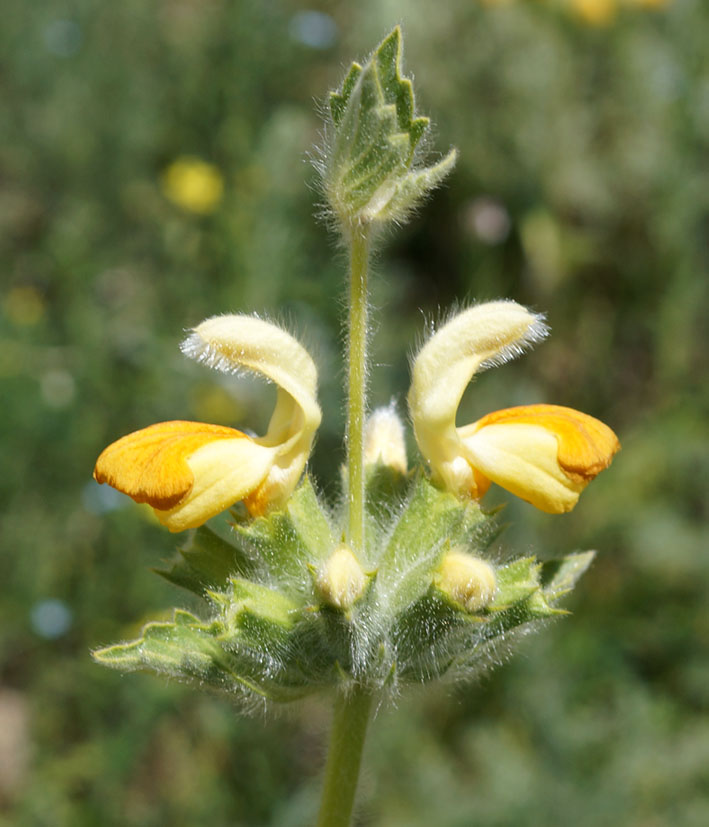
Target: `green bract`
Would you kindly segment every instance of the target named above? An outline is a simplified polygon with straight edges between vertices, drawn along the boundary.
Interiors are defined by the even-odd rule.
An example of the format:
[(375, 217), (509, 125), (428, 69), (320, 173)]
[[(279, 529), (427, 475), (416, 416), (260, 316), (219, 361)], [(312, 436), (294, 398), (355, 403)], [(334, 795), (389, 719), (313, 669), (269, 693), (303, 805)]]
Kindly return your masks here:
[(398, 26), (378, 47), (364, 66), (353, 63), (339, 91), (330, 93), (331, 134), (324, 155), (322, 171), (327, 199), (344, 227), (401, 220), (426, 194), (437, 186), (454, 166), (457, 152), (453, 149), (439, 162), (431, 166), (417, 166), (416, 161), (417, 151), (430, 124), (429, 118), (415, 115), (413, 87), (409, 79), (400, 77), (402, 38)]
[(435, 573), (443, 556), (454, 546), (490, 560), (487, 548), (498, 533), (497, 520), (474, 503), (462, 501), (432, 485), (421, 473), (406, 477), (381, 464), (369, 469), (367, 491), (367, 543), (362, 563), (368, 576), (362, 596), (344, 612), (324, 603), (316, 584), (316, 573), (337, 547), (346, 514), (329, 514), (320, 504), (307, 476), (283, 509), (251, 521), (235, 518), (227, 534), (205, 526), (195, 529), (163, 576), (200, 596), (206, 602), (204, 619), (177, 609), (171, 622), (148, 623), (139, 640), (95, 651), (97, 661), (122, 670), (147, 669), (235, 694), (247, 708), (262, 698), (284, 702), (327, 688), (354, 685), (371, 692), (440, 679), (465, 679), (505, 653), (517, 632), (563, 612), (553, 604), (576, 583), (591, 561), (593, 553), (572, 554), (562, 560), (541, 564), (531, 557), (495, 565), (497, 588), (491, 603), (473, 615), (435, 586)]

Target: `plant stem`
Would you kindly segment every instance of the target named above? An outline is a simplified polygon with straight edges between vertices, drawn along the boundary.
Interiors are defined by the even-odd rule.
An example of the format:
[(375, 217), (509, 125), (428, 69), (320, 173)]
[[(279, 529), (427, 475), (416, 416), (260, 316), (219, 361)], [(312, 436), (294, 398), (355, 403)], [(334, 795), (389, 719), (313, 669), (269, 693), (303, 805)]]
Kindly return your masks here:
[(348, 390), (347, 451), (349, 514), (348, 525), (348, 540), (356, 556), (363, 551), (365, 538), (364, 428), (366, 413), (367, 325), (367, 289), (369, 246), (368, 229), (359, 228), (352, 231), (350, 253), (350, 274)]
[(348, 693), (339, 692), (335, 702), (329, 751), (325, 772), (325, 781), (317, 827), (349, 827), (358, 780), (362, 753), (373, 696), (364, 689), (356, 688)]
[[(365, 525), (364, 429), (366, 413), (367, 325), (367, 293), (369, 240), (367, 228), (354, 228), (350, 237), (350, 277), (348, 337), (347, 465), (348, 469), (348, 540), (352, 550), (358, 557), (364, 549)], [(330, 743), (318, 827), (347, 827), (350, 823), (359, 774), (362, 753), (372, 700), (371, 694), (356, 686), (349, 692), (339, 691), (335, 702)]]

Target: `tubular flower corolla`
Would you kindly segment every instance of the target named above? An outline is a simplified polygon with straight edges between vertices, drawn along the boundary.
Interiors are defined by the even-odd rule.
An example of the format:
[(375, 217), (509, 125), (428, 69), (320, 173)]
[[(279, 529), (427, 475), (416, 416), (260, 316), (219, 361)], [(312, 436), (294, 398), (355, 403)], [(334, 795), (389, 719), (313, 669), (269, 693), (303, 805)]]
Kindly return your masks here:
[(546, 335), (547, 329), (541, 317), (510, 301), (499, 301), (475, 306), (458, 314), (436, 332), (424, 345), (414, 361), (409, 403), (416, 438), (421, 452), (431, 466), (434, 480), (456, 494), (481, 499), (492, 481), (547, 513), (564, 513), (574, 508), (582, 490), (597, 474), (608, 466), (620, 445), (613, 431), (597, 419), (570, 408), (542, 404), (516, 407), (490, 413), (470, 425), (456, 428), (456, 413), (465, 388), (475, 373), (513, 358)]
[(185, 354), (219, 370), (230, 373), (255, 372), (273, 381), (278, 387), (277, 402), (265, 436), (256, 438), (229, 427), (184, 421), (171, 421), (156, 424), (127, 435), (107, 447), (98, 458), (93, 476), (100, 484), (105, 482), (139, 502), (151, 505), (161, 523), (174, 532), (198, 526), (238, 501), (243, 501), (252, 515), (258, 515), (283, 504), (295, 488), (309, 456), (314, 435), (321, 419), (321, 411), (316, 400), (317, 370), (309, 354), (292, 336), (273, 324), (254, 317), (239, 315), (211, 317), (195, 328), (182, 345)]

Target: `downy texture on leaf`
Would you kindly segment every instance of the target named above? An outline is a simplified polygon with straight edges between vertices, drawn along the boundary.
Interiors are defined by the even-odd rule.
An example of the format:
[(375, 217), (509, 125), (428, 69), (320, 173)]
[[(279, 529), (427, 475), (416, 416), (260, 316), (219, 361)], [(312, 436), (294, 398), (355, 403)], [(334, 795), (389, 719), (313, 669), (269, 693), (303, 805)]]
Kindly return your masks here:
[[(327, 603), (318, 588), (318, 574), (340, 543), (344, 514), (330, 515), (321, 505), (307, 476), (282, 509), (250, 521), (235, 519), (228, 533), (206, 526), (195, 529), (162, 575), (205, 599), (204, 619), (177, 609), (172, 621), (146, 624), (140, 639), (94, 651), (95, 660), (121, 670), (145, 669), (228, 692), (247, 710), (266, 700), (286, 702), (329, 687), (357, 684), (375, 690), (440, 679), (460, 681), (504, 657), (516, 633), (563, 612), (553, 604), (572, 587), (591, 562), (591, 551), (543, 564), (530, 557), (499, 565), (487, 549), (498, 533), (497, 520), (472, 501), (463, 501), (435, 486), (420, 473), (406, 477), (380, 465), (371, 468), (368, 478), (368, 516), (364, 587), (352, 604), (339, 609)], [(438, 587), (436, 573), (443, 557), (453, 548), (488, 561), (494, 568), (497, 587), (489, 603), (473, 613)]]
[(376, 49), (364, 66), (353, 63), (339, 91), (330, 93), (331, 132), (321, 169), (328, 201), (345, 228), (377, 222), (400, 221), (423, 197), (443, 180), (455, 163), (456, 151), (452, 150), (439, 163), (426, 167), (416, 165), (416, 151), (430, 125), (429, 119), (415, 114), (414, 94), (411, 80), (401, 77), (402, 37), (398, 26)]

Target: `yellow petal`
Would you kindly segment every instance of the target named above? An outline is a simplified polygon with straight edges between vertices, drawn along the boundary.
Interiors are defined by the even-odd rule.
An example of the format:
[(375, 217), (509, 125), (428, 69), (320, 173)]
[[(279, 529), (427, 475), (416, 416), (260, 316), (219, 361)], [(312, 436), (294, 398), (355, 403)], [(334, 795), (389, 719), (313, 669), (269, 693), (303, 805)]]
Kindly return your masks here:
[(434, 478), (456, 493), (477, 492), (482, 481), (476, 481), (474, 474), (463, 454), (463, 448), (455, 426), (456, 412), (466, 387), (476, 372), (519, 355), (525, 347), (543, 338), (547, 331), (541, 317), (512, 301), (498, 301), (474, 306), (456, 315), (436, 332), (425, 344), (414, 361), (412, 372), (412, 383), (408, 398), (416, 438), (421, 452), (431, 465)]
[(171, 421), (153, 425), (124, 437), (106, 448), (97, 460), (93, 477), (100, 483), (107, 483), (141, 503), (147, 503), (153, 507), (159, 520), (172, 531), (180, 531), (200, 525), (226, 508), (257, 490), (273, 464), (274, 450), (257, 445), (251, 438), (237, 430), (222, 426), (183, 421)]
[(252, 371), (264, 376), (278, 385), (277, 402), (266, 434), (253, 441), (262, 448), (273, 449), (273, 460), (267, 476), (259, 488), (243, 499), (247, 507), (254, 515), (282, 506), (297, 485), (309, 456), (315, 432), (321, 421), (321, 412), (316, 398), (317, 386), (317, 369), (308, 352), (288, 333), (272, 323), (251, 316), (225, 315), (208, 319), (195, 328), (182, 347), (184, 353), (216, 369), (229, 373)]
[(164, 510), (174, 507), (191, 492), (194, 482), (194, 475), (186, 459), (199, 448), (210, 442), (227, 439), (251, 439), (239, 431), (226, 427), (186, 421), (169, 421), (156, 424), (125, 436), (107, 447), (98, 458), (94, 471), (94, 478), (100, 483), (106, 483), (131, 497), (138, 503), (147, 503), (155, 508)]
[(254, 317), (233, 315), (211, 318), (200, 324), (182, 346), (184, 353), (215, 368), (228, 372), (247, 370), (259, 373), (278, 384), (277, 401), (266, 436), (253, 439), (232, 428), (181, 421), (162, 423), (127, 436), (107, 448), (98, 459), (94, 475), (99, 482), (107, 482), (139, 502), (147, 502), (155, 508), (158, 517), (172, 532), (195, 527), (241, 499), (252, 514), (261, 514), (267, 509), (280, 506), (291, 494), (303, 471), (321, 415), (316, 399), (317, 371), (309, 354), (292, 336), (277, 326)]
[(610, 465), (613, 456), (620, 448), (620, 444), (614, 432), (600, 420), (576, 410), (561, 406), (545, 404), (521, 406), (496, 411), (481, 418), (475, 425), (478, 430), (491, 424), (525, 424), (540, 425), (555, 434), (558, 440), (558, 460), (561, 467), (569, 477), (578, 481), (589, 481)]
[(437, 424), (448, 425), (454, 418), (463, 393), (475, 372), (486, 367), (499, 364), (520, 354), (526, 346), (543, 338), (547, 331), (541, 317), (512, 301), (497, 301), (474, 306), (458, 314), (439, 329), (425, 344), (414, 361), (409, 402), (414, 420), (423, 420), (430, 426)]
[(276, 450), (259, 445), (247, 436), (241, 439), (233, 438), (218, 440), (203, 444), (186, 460), (195, 480), (189, 495), (174, 508), (164, 511), (155, 510), (157, 517), (170, 531), (176, 532), (201, 525), (238, 501), (244, 500), (250, 511), (249, 498), (258, 500), (261, 487), (266, 483), (275, 459)]
[(534, 405), (507, 409), (491, 413), (477, 422), (457, 430), (467, 452), (467, 458), (472, 467), (511, 492), (549, 513), (562, 513), (574, 507), (582, 490), (598, 473), (609, 465), (620, 445), (613, 431), (597, 419), (572, 409), (550, 405)]
[(320, 423), (321, 413), (316, 399), (317, 385), (317, 370), (311, 356), (296, 339), (276, 325), (256, 317), (243, 315), (223, 315), (209, 318), (196, 327), (181, 347), (185, 354), (223, 372), (234, 373), (253, 371), (273, 381), (279, 388), (278, 400), (266, 437), (270, 444), (280, 443), (303, 431), (311, 436)]

